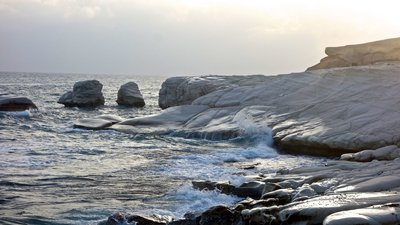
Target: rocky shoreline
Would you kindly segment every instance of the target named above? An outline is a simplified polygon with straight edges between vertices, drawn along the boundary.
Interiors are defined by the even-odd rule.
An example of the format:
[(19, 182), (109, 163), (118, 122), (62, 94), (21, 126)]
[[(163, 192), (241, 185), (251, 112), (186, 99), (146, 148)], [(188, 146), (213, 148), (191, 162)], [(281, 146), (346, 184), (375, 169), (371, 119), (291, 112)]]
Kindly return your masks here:
[[(400, 151), (398, 147), (400, 143), (400, 78), (400, 65), (398, 56), (400, 55), (400, 39), (390, 39), (377, 42), (333, 48), (327, 48), (328, 57), (305, 72), (274, 76), (231, 77), (215, 76), (170, 78), (161, 86), (159, 103), (161, 108), (167, 108), (161, 114), (131, 119), (101, 127), (131, 133), (150, 133), (179, 135), (192, 138), (204, 138), (216, 140), (227, 139), (249, 133), (270, 132), (278, 149), (289, 153), (325, 156), (341, 156), (341, 160), (329, 160), (323, 167), (306, 167), (279, 171), (274, 175), (260, 175), (252, 177), (253, 181), (245, 183), (238, 187), (222, 181), (193, 181), (193, 187), (204, 191), (217, 189), (223, 193), (236, 195), (245, 198), (233, 206), (215, 206), (203, 212), (188, 213), (184, 218), (173, 219), (159, 216), (147, 216), (115, 214), (102, 224), (166, 224), (177, 225), (252, 224), (322, 224), (326, 225), (367, 224), (400, 224), (400, 218), (400, 175)], [(90, 128), (90, 121), (80, 126)]]
[[(352, 224), (399, 224), (400, 200), (400, 175), (400, 157), (389, 161), (379, 161), (375, 159), (369, 162), (362, 162), (339, 160), (329, 160), (324, 167), (306, 167), (280, 171), (273, 175), (266, 175), (262, 174), (250, 177), (254, 180), (236, 187), (226, 182), (194, 181), (193, 186), (198, 189), (205, 191), (217, 189), (226, 194), (234, 194), (244, 198), (233, 206), (225, 206), (221, 205), (210, 208), (204, 212), (190, 213), (186, 214), (184, 218), (175, 220), (171, 218), (158, 216), (141, 216), (141, 221), (135, 220), (139, 215), (125, 215), (118, 213), (110, 217), (104, 224), (108, 225), (129, 223), (135, 221), (137, 225), (150, 224), (190, 225), (243, 224), (252, 224), (256, 225), (269, 224), (322, 224), (326, 225), (339, 224), (343, 225)], [(400, 150), (396, 148), (395, 152), (399, 154)]]

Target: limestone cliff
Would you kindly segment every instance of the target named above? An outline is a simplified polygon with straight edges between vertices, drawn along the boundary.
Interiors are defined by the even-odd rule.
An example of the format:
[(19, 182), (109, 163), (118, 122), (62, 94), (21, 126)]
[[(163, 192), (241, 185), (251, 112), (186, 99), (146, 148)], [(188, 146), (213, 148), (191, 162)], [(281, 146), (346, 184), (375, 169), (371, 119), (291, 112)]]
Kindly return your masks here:
[[(301, 153), (321, 155), (338, 155), (393, 145), (400, 146), (400, 62), (386, 62), (372, 65), (324, 69), (274, 76), (211, 76), (170, 78), (164, 84), (159, 97), (159, 101), (163, 108), (170, 107), (158, 115), (136, 118), (121, 122), (109, 128), (125, 132), (171, 134), (192, 138), (227, 139), (243, 135), (252, 135), (257, 132), (272, 136), (278, 148), (294, 153)], [(333, 55), (353, 64), (369, 64), (374, 62), (394, 60), (400, 57), (399, 47), (389, 48), (388, 46), (400, 46), (400, 38), (339, 48), (327, 48), (328, 58)], [(337, 67), (339, 64), (325, 64)]]
[(384, 62), (400, 61), (400, 38), (392, 38), (394, 39), (389, 39), (366, 43), (362, 44), (350, 45), (338, 47), (328, 47), (324, 50), (328, 57), (323, 58), (319, 63), (307, 69), (308, 70), (324, 69), (338, 67), (344, 67), (366, 65)]

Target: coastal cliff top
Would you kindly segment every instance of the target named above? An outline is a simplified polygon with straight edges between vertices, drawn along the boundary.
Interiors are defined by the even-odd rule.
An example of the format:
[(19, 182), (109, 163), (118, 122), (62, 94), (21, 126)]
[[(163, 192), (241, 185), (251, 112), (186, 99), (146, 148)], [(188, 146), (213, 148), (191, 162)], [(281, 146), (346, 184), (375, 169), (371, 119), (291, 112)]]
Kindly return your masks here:
[(328, 57), (321, 59), (320, 63), (308, 68), (307, 70), (327, 69), (337, 67), (345, 67), (365, 65), (373, 64), (383, 62), (387, 62), (400, 61), (400, 38), (394, 38), (390, 39), (382, 40), (360, 44), (349, 45), (337, 47), (328, 47), (324, 50)]

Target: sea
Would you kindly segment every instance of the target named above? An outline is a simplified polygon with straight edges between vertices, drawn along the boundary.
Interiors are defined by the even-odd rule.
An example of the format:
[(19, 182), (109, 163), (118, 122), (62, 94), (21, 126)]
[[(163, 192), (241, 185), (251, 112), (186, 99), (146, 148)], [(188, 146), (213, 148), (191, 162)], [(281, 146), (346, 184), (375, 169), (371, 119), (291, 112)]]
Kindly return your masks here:
[[(234, 205), (240, 198), (215, 191), (200, 191), (192, 188), (191, 181), (196, 180), (229, 181), (236, 186), (248, 181), (250, 176), (260, 174), (273, 174), (279, 170), (323, 163), (324, 159), (315, 157), (297, 156), (280, 153), (274, 148), (270, 132), (247, 132), (243, 135), (229, 140), (188, 139), (169, 134), (163, 135), (141, 134), (128, 134), (110, 130), (87, 130), (74, 128), (73, 124), (75, 120), (107, 114), (116, 115), (127, 119), (159, 113), (158, 94), (165, 77), (103, 74), (73, 74), (0, 72), (0, 93), (6, 93), (28, 97), (38, 106), (38, 110), (18, 112), (0, 112), (0, 224), (96, 224), (107, 219), (113, 213), (149, 215), (165, 215), (181, 219), (186, 212), (200, 212), (214, 205)], [(105, 97), (105, 105), (94, 109), (76, 108), (67, 108), (56, 102), (62, 94), (72, 89), (74, 82), (92, 79), (99, 80), (103, 85), (103, 93)], [(147, 105), (142, 108), (119, 107), (116, 102), (117, 93), (120, 86), (132, 80), (138, 84)], [(243, 164), (255, 165), (246, 169)]]

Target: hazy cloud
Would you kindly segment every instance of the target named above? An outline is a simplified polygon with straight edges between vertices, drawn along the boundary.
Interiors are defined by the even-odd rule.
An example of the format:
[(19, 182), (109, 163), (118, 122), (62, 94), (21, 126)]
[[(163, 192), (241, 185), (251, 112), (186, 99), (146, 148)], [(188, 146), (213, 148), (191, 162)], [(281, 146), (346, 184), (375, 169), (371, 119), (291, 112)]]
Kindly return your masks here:
[(66, 72), (152, 74), (157, 75), (214, 74), (249, 74), (260, 73), (269, 74), (303, 70), (316, 62), (324, 55), (323, 50), (326, 46), (349, 44), (399, 36), (400, 30), (398, 23), (400, 17), (397, 11), (400, 5), (395, 1), (384, 0), (379, 1), (309, 0), (305, 1), (293, 0), (222, 0), (218, 1), (204, 0), (0, 0), (0, 70), (15, 71), (43, 71)]

